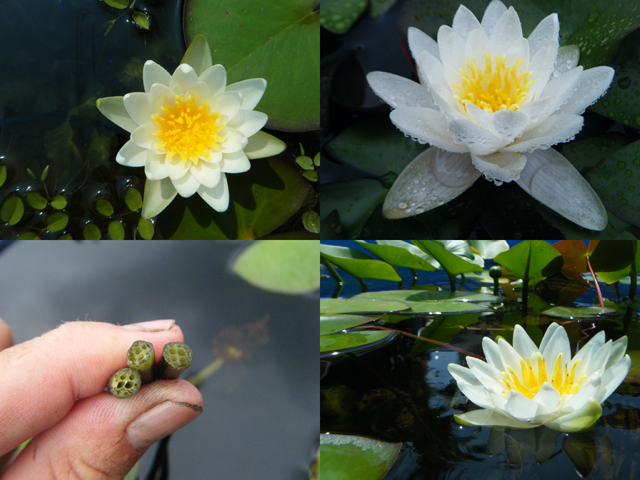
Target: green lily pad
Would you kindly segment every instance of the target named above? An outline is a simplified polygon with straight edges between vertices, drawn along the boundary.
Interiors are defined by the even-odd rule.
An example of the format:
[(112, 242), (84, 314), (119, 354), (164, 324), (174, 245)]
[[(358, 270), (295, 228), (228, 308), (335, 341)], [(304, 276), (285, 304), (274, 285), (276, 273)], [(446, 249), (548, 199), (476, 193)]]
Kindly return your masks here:
[(40, 237), (34, 232), (27, 232), (20, 234), (17, 238), (17, 240), (40, 240)]
[(390, 122), (388, 116), (386, 116), (370, 120), (366, 120), (348, 127), (326, 145), (326, 149), (328, 153), (343, 163), (360, 169), (378, 176), (383, 176), (391, 172), (397, 176), (420, 153), (425, 150), (425, 146), (406, 137)]
[(371, 179), (364, 179), (360, 180), (335, 182), (322, 185), (321, 219), (326, 219), (333, 211), (337, 211), (341, 224), (345, 229), (349, 239), (360, 238), (360, 233), (367, 220), (377, 206), (384, 200), (388, 191), (380, 181)]
[[(447, 299), (445, 295), (440, 296), (436, 294), (457, 293), (455, 292), (434, 292), (407, 290), (397, 290), (395, 291), (367, 292), (352, 297), (353, 300), (374, 299), (379, 301), (388, 300), (393, 300), (400, 301), (411, 307), (412, 313), (429, 314), (454, 313), (489, 311), (489, 308), (480, 306), (475, 303), (460, 301), (463, 297)], [(487, 296), (493, 299), (497, 298), (493, 296)], [(469, 292), (456, 292), (468, 294)]]
[(118, 9), (124, 9), (128, 8), (130, 3), (129, 0), (102, 0), (109, 6)]
[(96, 199), (95, 207), (98, 212), (102, 215), (106, 217), (113, 215), (114, 211), (113, 205), (108, 200), (101, 198)]
[(147, 219), (140, 218), (138, 222), (137, 230), (138, 228), (138, 233), (142, 239), (147, 240), (152, 240), (155, 230), (155, 228), (151, 220)]
[(67, 225), (69, 220), (69, 216), (65, 213), (60, 211), (56, 211), (48, 215), (45, 221), (45, 225), (47, 226), (46, 230), (50, 232), (56, 232), (64, 229)]
[(415, 245), (429, 255), (439, 262), (443, 270), (449, 274), (452, 275), (469, 272), (480, 272), (484, 269), (476, 264), (470, 262), (450, 252), (444, 247), (435, 242), (419, 240), (411, 240)]
[(275, 2), (263, 3), (252, 0), (222, 0), (214, 2), (207, 0), (186, 0), (183, 17), (186, 43), (190, 44), (196, 34), (203, 34), (213, 49), (213, 63), (223, 65), (227, 70), (228, 84), (251, 78), (264, 78), (269, 86), (256, 109), (269, 115), (268, 128), (289, 131), (309, 131), (319, 129), (320, 58), (320, 13), (316, 8), (318, 0), (279, 0)]
[(301, 294), (315, 291), (319, 289), (319, 241), (310, 241), (272, 240), (271, 241), (254, 243), (244, 250), (235, 260), (232, 267), (235, 272), (252, 285), (267, 291), (290, 294)]
[(413, 289), (409, 290), (395, 290), (371, 292), (365, 292), (352, 297), (355, 298), (381, 298), (405, 301), (408, 300), (420, 302), (429, 301), (436, 301), (440, 302), (444, 301), (471, 302), (497, 302), (502, 301), (504, 297), (500, 297), (485, 293), (466, 291), (453, 291), (437, 290), (431, 291)]
[(325, 335), (335, 333), (356, 326), (372, 322), (373, 319), (365, 316), (349, 315), (343, 315), (341, 316), (324, 316), (320, 317), (320, 334)]
[(312, 210), (304, 213), (302, 219), (302, 223), (306, 230), (312, 233), (316, 234), (320, 234), (320, 217), (318, 213)]
[(409, 310), (409, 306), (403, 302), (392, 300), (382, 300), (367, 298), (361, 298), (359, 299), (354, 297), (349, 299), (321, 299), (320, 304), (320, 316), (328, 316), (333, 314), (352, 313), (377, 312), (397, 312)]
[(68, 202), (66, 198), (62, 195), (56, 195), (50, 202), (52, 207), (57, 210), (61, 210), (65, 208), (67, 206)]
[(43, 210), (48, 204), (47, 200), (40, 194), (36, 192), (26, 192), (25, 196), (27, 203), (33, 208), (37, 210)]
[[(626, 136), (616, 133), (611, 133), (582, 140), (574, 141), (564, 145), (563, 154), (572, 164), (576, 169), (588, 179), (590, 178), (589, 172), (601, 161), (618, 150), (629, 144), (629, 140)], [(601, 172), (597, 169), (591, 172), (594, 177), (600, 176)]]
[(133, 212), (136, 212), (142, 208), (142, 195), (140, 191), (134, 187), (128, 187), (125, 192), (124, 199), (128, 209)]
[(150, 23), (148, 15), (144, 12), (140, 11), (134, 11), (132, 14), (132, 18), (136, 25), (137, 25), (144, 30), (149, 30), (150, 28)]
[(197, 195), (188, 199), (176, 198), (160, 215), (159, 231), (164, 239), (254, 239), (267, 235), (285, 222), (302, 207), (311, 187), (300, 175), (296, 169), (285, 162), (274, 158), (254, 160), (251, 168), (247, 173), (227, 175), (230, 193), (230, 203), (227, 212), (217, 212), (210, 207)]
[(575, 308), (571, 307), (562, 307), (558, 306), (543, 311), (542, 314), (549, 316), (573, 319), (574, 318), (584, 318), (588, 319), (593, 318), (597, 318), (604, 314), (615, 314), (616, 312), (615, 308), (603, 307), (579, 307)]
[(0, 186), (2, 186), (5, 182), (7, 178), (7, 169), (6, 165), (0, 165)]
[(313, 161), (310, 157), (306, 156), (300, 156), (295, 158), (296, 162), (299, 166), (305, 170), (313, 170), (314, 166)]
[(636, 267), (636, 272), (640, 271), (640, 241), (632, 240), (619, 241), (603, 240), (589, 243), (588, 249), (592, 266), (597, 277), (609, 284), (616, 282), (630, 275), (633, 258), (635, 257)]
[(587, 179), (608, 209), (617, 216), (629, 224), (640, 227), (640, 140), (622, 148), (599, 163), (588, 175)]
[(98, 226), (93, 223), (88, 223), (83, 229), (83, 236), (85, 240), (101, 240), (102, 234)]
[(509, 273), (518, 278), (528, 279), (530, 287), (560, 270), (563, 264), (562, 256), (549, 243), (539, 240), (527, 240), (515, 245), (508, 251), (502, 253), (495, 257), (495, 262), (505, 267)]
[(321, 0), (321, 15), (320, 22), (323, 27), (335, 34), (341, 34), (346, 32), (356, 21), (364, 11), (367, 5), (367, 0)]
[(320, 247), (320, 254), (322, 258), (329, 261), (355, 277), (360, 279), (369, 278), (400, 282), (402, 280), (394, 268), (386, 262), (375, 260), (365, 253), (346, 247), (322, 244)]
[(125, 231), (123, 226), (121, 222), (116, 220), (114, 220), (109, 223), (108, 227), (108, 231), (109, 235), (112, 240), (124, 240), (125, 236)]
[(436, 271), (437, 269), (430, 263), (422, 257), (412, 254), (406, 249), (398, 246), (390, 245), (382, 245), (355, 240), (359, 245), (389, 264), (395, 267), (405, 267), (418, 270), (427, 271)]
[(363, 348), (369, 349), (385, 339), (391, 339), (394, 332), (379, 330), (367, 330), (363, 331), (340, 333), (336, 333), (328, 335), (320, 335), (320, 352), (322, 353), (339, 351), (349, 349), (355, 349), (360, 350)]
[(383, 442), (369, 438), (350, 435), (323, 434), (320, 438), (320, 478), (331, 480), (381, 480), (396, 460), (403, 443), (391, 443)]
[(9, 225), (14, 225), (19, 222), (23, 215), (24, 211), (24, 204), (21, 198), (17, 196), (10, 196), (4, 200), (0, 209), (0, 219), (5, 222)]

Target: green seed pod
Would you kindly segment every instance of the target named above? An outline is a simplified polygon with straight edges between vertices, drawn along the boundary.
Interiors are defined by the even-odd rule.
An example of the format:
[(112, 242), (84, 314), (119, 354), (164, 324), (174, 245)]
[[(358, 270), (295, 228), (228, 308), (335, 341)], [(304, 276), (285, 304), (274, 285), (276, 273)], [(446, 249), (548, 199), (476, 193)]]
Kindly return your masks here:
[(172, 342), (165, 345), (163, 349), (162, 357), (157, 367), (157, 378), (172, 379), (178, 378), (182, 372), (190, 366), (193, 355), (191, 349), (185, 344), (181, 342)]
[(140, 373), (136, 370), (129, 368), (123, 368), (112, 375), (108, 382), (107, 388), (111, 394), (119, 398), (127, 398), (135, 394), (140, 388), (142, 384)]
[(155, 363), (155, 357), (153, 345), (149, 342), (138, 340), (133, 343), (127, 353), (127, 366), (132, 369), (139, 371), (143, 384), (151, 382), (155, 379), (154, 371)]

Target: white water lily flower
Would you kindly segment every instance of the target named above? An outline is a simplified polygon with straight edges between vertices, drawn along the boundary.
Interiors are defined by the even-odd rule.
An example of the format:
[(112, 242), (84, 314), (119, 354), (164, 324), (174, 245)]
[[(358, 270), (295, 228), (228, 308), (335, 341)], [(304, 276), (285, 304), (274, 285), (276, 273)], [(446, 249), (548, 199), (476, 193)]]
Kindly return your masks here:
[(585, 180), (562, 155), (550, 147), (573, 139), (583, 126), (581, 114), (605, 92), (615, 74), (611, 67), (598, 67), (585, 70), (578, 64), (579, 52), (576, 46), (559, 47), (559, 24), (557, 14), (550, 15), (541, 21), (528, 38), (523, 38), (519, 17), (514, 9), (494, 0), (488, 6), (480, 23), (469, 9), (461, 5), (455, 15), (452, 27), (440, 26), (436, 41), (412, 26), (408, 31), (409, 48), (416, 63), (420, 84), (385, 72), (371, 72), (366, 77), (375, 93), (393, 108), (389, 118), (406, 135), (432, 146), (413, 160), (395, 181), (384, 203), (383, 211), (386, 218), (402, 218), (422, 213), (448, 202), (469, 188), (482, 175), (497, 185), (515, 180), (524, 190), (539, 201), (580, 226), (594, 230), (603, 230), (607, 224), (606, 210), (597, 195)]
[(217, 212), (225, 212), (229, 204), (229, 192), (226, 174), (246, 172), (251, 166), (249, 159), (261, 158), (274, 155), (284, 150), (285, 143), (259, 130), (267, 123), (267, 115), (253, 110), (265, 93), (266, 80), (255, 78), (227, 85), (227, 74), (223, 65), (212, 65), (211, 52), (205, 38), (199, 35), (194, 38), (183, 60), (172, 75), (150, 59), (144, 64), (143, 75), (144, 92), (129, 93), (123, 97), (110, 97), (97, 100), (97, 107), (106, 117), (130, 133), (130, 140), (121, 148), (116, 157), (118, 164), (134, 167), (144, 167), (147, 179), (142, 212), (144, 218), (155, 216), (167, 206), (178, 193), (184, 198), (197, 193)]
[(460, 391), (481, 409), (455, 415), (456, 420), (466, 425), (490, 425), (520, 428), (530, 428), (543, 425), (555, 430), (566, 432), (582, 431), (591, 427), (602, 415), (601, 403), (613, 393), (627, 375), (631, 364), (630, 356), (626, 355), (627, 337), (605, 343), (605, 335), (603, 331), (595, 335), (572, 359), (567, 331), (557, 323), (551, 323), (546, 332), (538, 349), (521, 325), (515, 327), (512, 346), (502, 338), (496, 343), (487, 336), (482, 339), (486, 362), (467, 356), (468, 369), (457, 364), (448, 364), (448, 370), (457, 382)]

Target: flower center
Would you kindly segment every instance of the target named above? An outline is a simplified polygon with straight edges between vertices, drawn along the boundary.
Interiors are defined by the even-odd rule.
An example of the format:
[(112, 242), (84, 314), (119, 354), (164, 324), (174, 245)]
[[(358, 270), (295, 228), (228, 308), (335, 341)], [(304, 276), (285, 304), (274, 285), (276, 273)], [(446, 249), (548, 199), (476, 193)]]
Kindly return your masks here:
[(452, 85), (461, 93), (454, 95), (465, 107), (468, 102), (473, 104), (489, 113), (505, 109), (516, 110), (522, 106), (527, 97), (528, 90), (536, 80), (529, 80), (533, 72), (527, 71), (517, 75), (517, 70), (523, 62), (521, 58), (512, 66), (506, 65), (506, 55), (501, 56), (495, 55), (495, 66), (488, 51), (485, 53), (486, 66), (484, 72), (480, 69), (474, 57), (464, 62), (465, 68), (460, 68), (461, 76), (460, 83)]
[(519, 359), (522, 371), (522, 375), (519, 377), (511, 366), (507, 366), (508, 372), (501, 372), (504, 378), (502, 382), (506, 389), (502, 393), (503, 397), (507, 398), (509, 391), (516, 390), (532, 400), (543, 384), (546, 382), (550, 384), (559, 392), (561, 397), (574, 394), (580, 389), (582, 381), (587, 378), (587, 374), (582, 374), (579, 378), (575, 379), (575, 370), (580, 362), (580, 358), (574, 362), (570, 371), (566, 365), (563, 372), (562, 354), (560, 353), (556, 359), (551, 377), (551, 379), (547, 379), (547, 371), (545, 361), (540, 352), (537, 352), (537, 375), (530, 360), (530, 359)]
[(166, 150), (166, 155), (169, 160), (175, 155), (179, 155), (183, 164), (189, 160), (197, 165), (199, 158), (209, 159), (209, 149), (220, 149), (221, 138), (217, 133), (226, 127), (222, 123), (222, 113), (210, 113), (208, 101), (200, 107), (196, 106), (193, 95), (185, 97), (177, 95), (173, 106), (164, 105), (161, 107), (162, 113), (150, 117), (159, 125), (159, 129), (152, 134), (160, 139), (160, 143), (156, 148)]

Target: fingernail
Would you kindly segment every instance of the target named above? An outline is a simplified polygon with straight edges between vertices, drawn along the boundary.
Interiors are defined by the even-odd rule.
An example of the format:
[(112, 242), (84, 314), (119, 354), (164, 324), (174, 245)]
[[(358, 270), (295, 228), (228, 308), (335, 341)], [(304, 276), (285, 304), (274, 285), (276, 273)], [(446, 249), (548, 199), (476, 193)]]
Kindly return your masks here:
[(202, 411), (202, 407), (195, 405), (170, 401), (165, 401), (140, 416), (129, 425), (126, 431), (127, 438), (132, 446), (137, 449), (142, 449), (146, 448), (170, 434), (181, 428), (196, 418)]
[(156, 332), (168, 330), (172, 328), (176, 324), (175, 320), (166, 319), (168, 320), (157, 320), (138, 323), (121, 326), (121, 328), (128, 330), (134, 331), (149, 332)]

